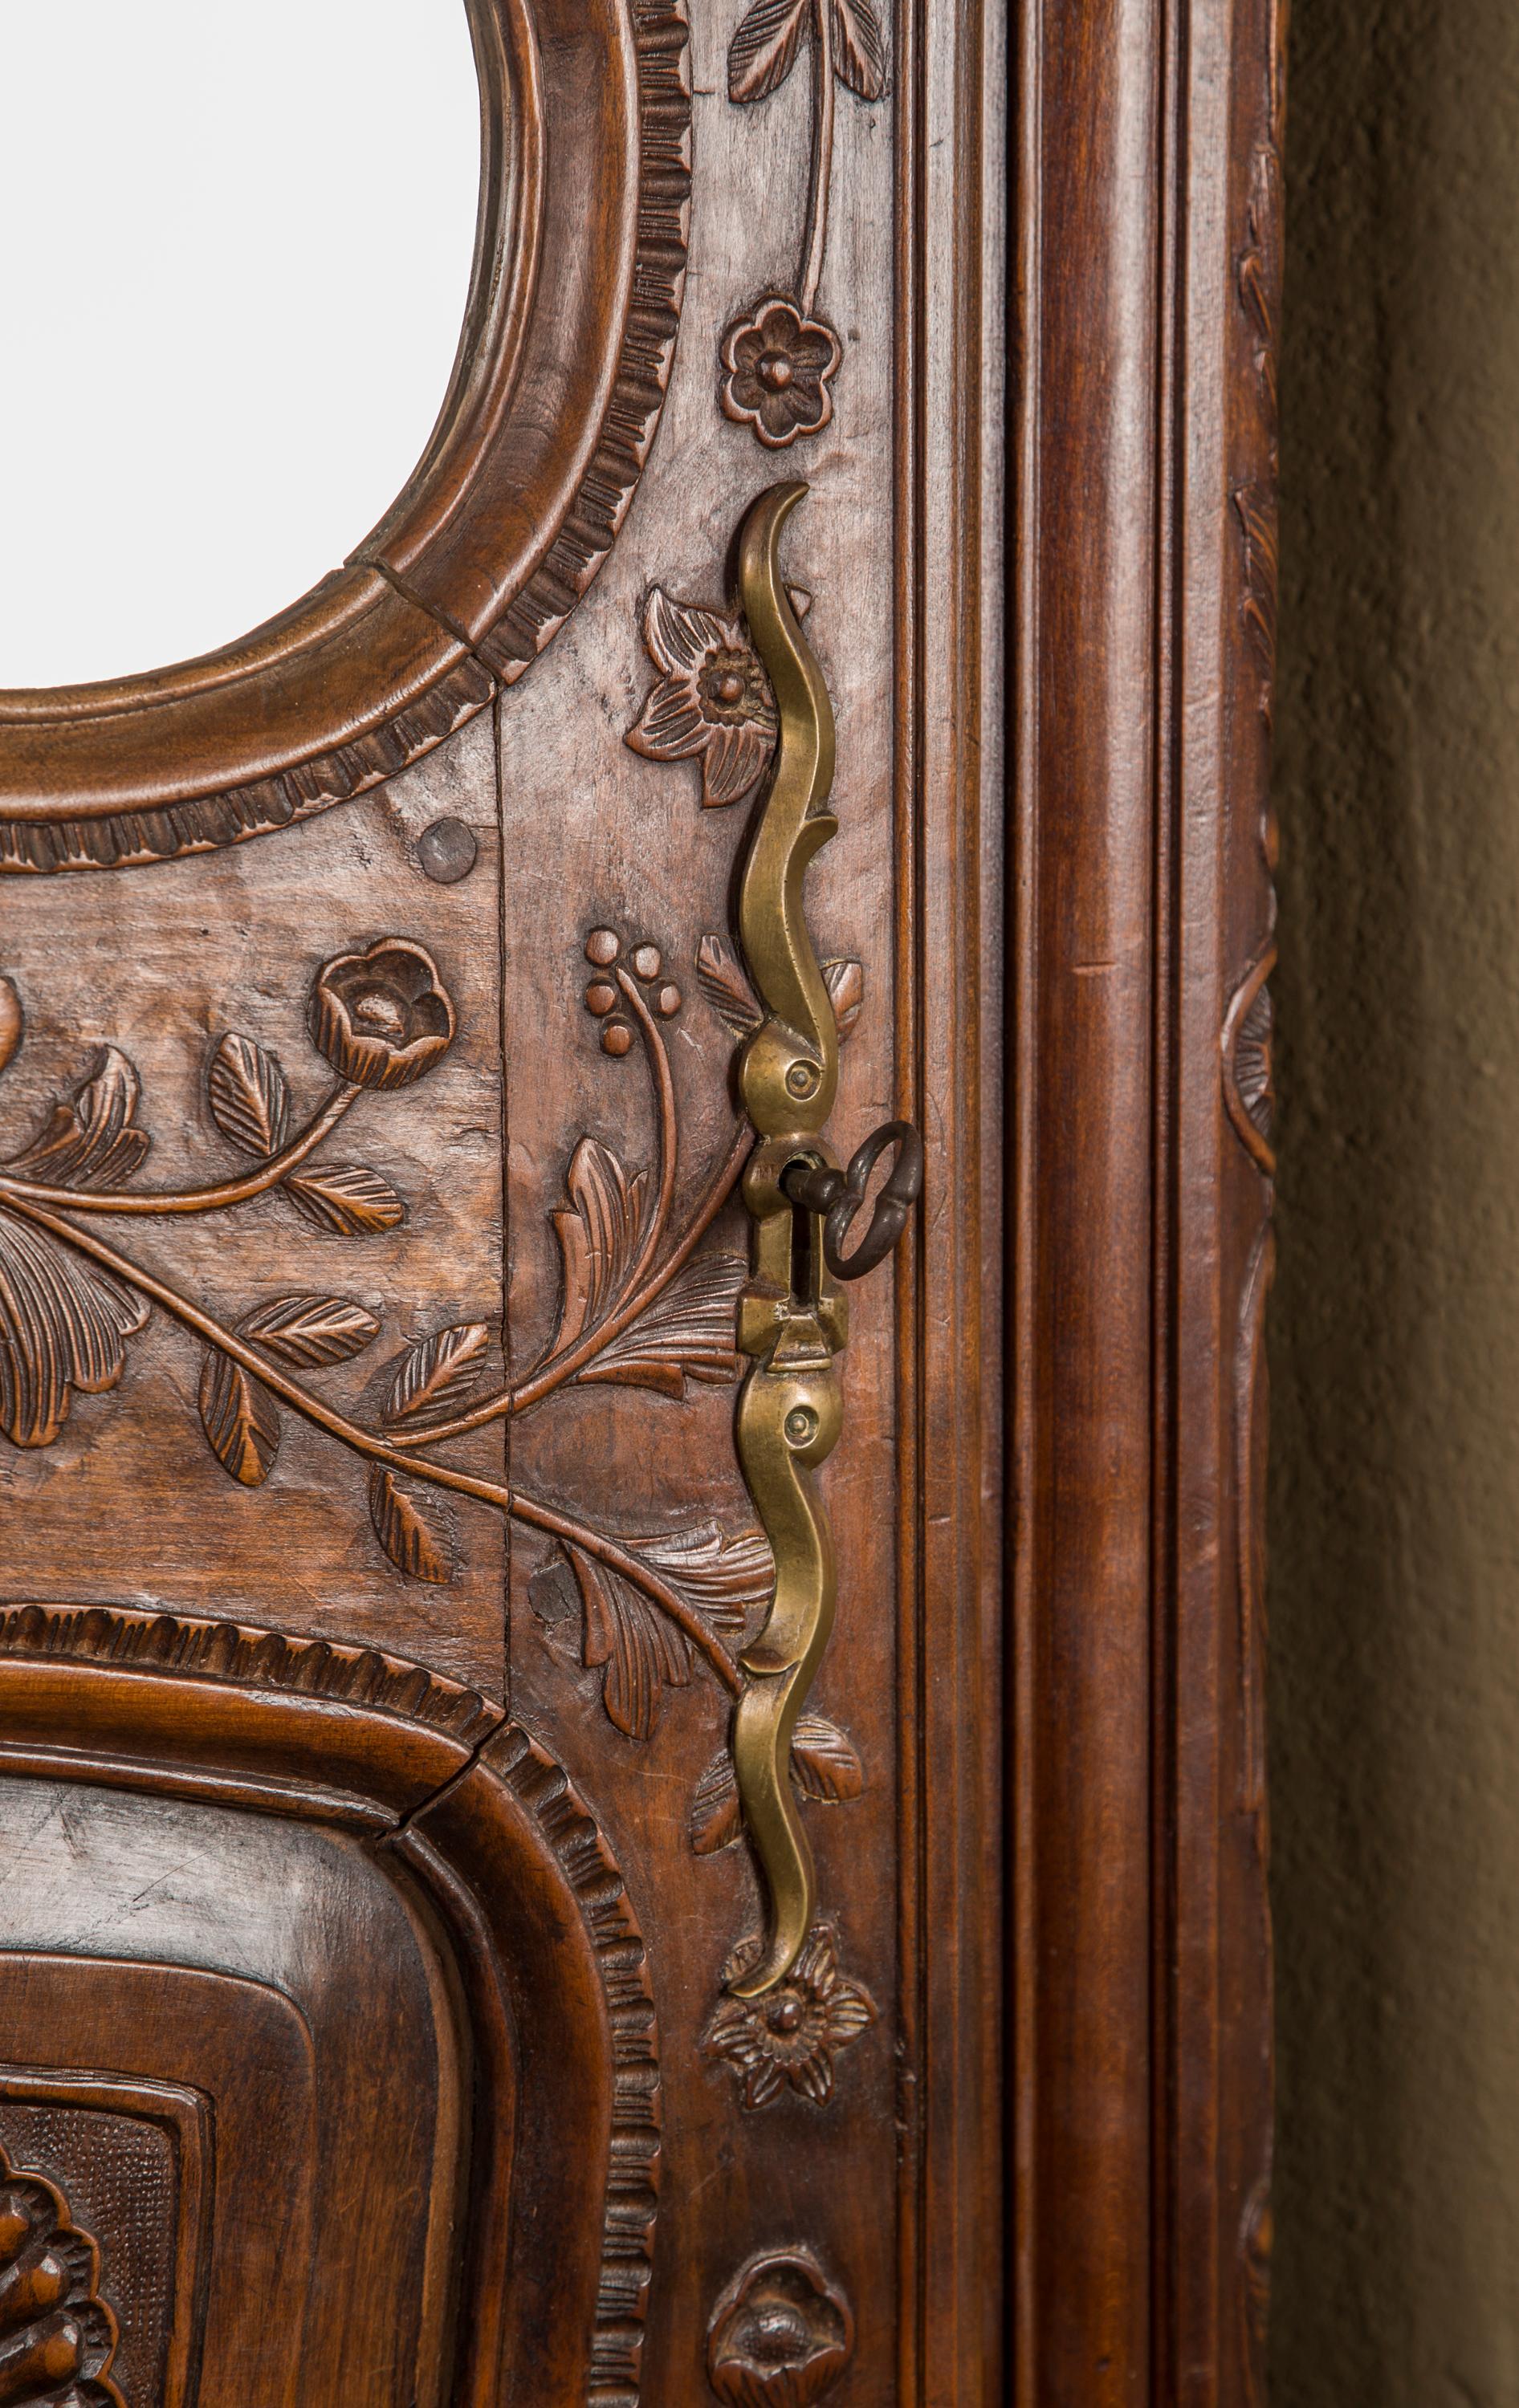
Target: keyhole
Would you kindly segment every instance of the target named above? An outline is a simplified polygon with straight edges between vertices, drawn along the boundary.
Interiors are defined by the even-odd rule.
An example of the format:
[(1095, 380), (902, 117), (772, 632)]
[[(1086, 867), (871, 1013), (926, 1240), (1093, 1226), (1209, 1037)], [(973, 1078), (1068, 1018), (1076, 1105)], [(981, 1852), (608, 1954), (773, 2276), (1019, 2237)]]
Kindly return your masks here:
[(791, 1260), (791, 1284), (793, 1298), (805, 1309), (816, 1302), (819, 1292), (818, 1236), (819, 1225), (816, 1214), (794, 1203), (792, 1209)]

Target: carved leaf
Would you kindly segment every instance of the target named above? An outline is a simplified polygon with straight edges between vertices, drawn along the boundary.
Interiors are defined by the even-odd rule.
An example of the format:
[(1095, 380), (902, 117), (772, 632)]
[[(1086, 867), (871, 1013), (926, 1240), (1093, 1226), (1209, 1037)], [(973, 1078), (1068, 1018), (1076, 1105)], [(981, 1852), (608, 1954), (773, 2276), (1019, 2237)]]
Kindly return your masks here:
[(706, 1522), (674, 1532), (623, 1542), (671, 1583), (723, 1634), (738, 1636), (751, 1610), (768, 1601), (774, 1588), (774, 1562), (764, 1534), (755, 1528), (725, 1540), (716, 1523)]
[(644, 1172), (629, 1175), (617, 1156), (596, 1140), (583, 1137), (574, 1152), (566, 1179), (570, 1203), (552, 1215), (563, 1259), (564, 1285), (555, 1349), (570, 1343), (598, 1320), (622, 1287), (637, 1244), (646, 1182)]
[(211, 1448), (232, 1478), (248, 1487), (260, 1486), (273, 1466), (280, 1437), (280, 1420), (270, 1398), (241, 1366), (216, 1349), (206, 1355), (199, 1388), (199, 1407), (202, 1425)]
[(735, 34), (728, 55), (729, 100), (739, 105), (765, 98), (783, 82), (793, 67), (810, 0), (755, 0)]
[(292, 1174), (282, 1182), (284, 1191), (307, 1219), (319, 1227), (347, 1235), (371, 1234), (393, 1229), (405, 1222), (408, 1213), (402, 1198), (378, 1172), (366, 1166), (332, 1166)]
[(745, 972), (720, 937), (709, 934), (702, 938), (695, 959), (698, 982), (709, 1004), (735, 1036), (743, 1039), (760, 1025), (764, 1015)]
[[(717, 935), (703, 937), (695, 958), (698, 982), (709, 1004), (738, 1039), (745, 1039), (759, 1026), (765, 1015), (742, 967)], [(863, 965), (857, 957), (838, 957), (823, 964), (824, 980), (833, 1006), (841, 1043), (849, 1039), (858, 1022), (864, 996)]]
[(824, 1802), (846, 1802), (860, 1797), (865, 1787), (864, 1769), (856, 1748), (845, 1733), (819, 1714), (804, 1713), (798, 1717), (792, 1750), (792, 1774), (805, 1798)]
[[(790, 1764), (793, 1780), (805, 1798), (824, 1802), (844, 1802), (859, 1797), (864, 1789), (864, 1771), (857, 1751), (847, 1736), (821, 1715), (804, 1713), (797, 1720)], [(731, 1754), (724, 1749), (712, 1759), (701, 1777), (693, 1799), (690, 1827), (693, 1850), (699, 1856), (715, 1854), (737, 1842), (742, 1832), (741, 1808)]]
[(373, 1526), (388, 1556), (408, 1578), (445, 1585), (453, 1576), (455, 1558), (451, 1537), (436, 1516), (426, 1513), (419, 1500), (400, 1486), (387, 1468), (376, 1465), (370, 1476), (368, 1500)]
[(263, 1159), (280, 1151), (288, 1136), (291, 1110), (290, 1091), (284, 1072), (274, 1054), (248, 1036), (231, 1033), (222, 1036), (213, 1054), (207, 1085), (211, 1114), (222, 1133), (243, 1151)]
[(383, 1418), (391, 1424), (454, 1404), (476, 1381), (480, 1357), (489, 1344), (490, 1331), (484, 1323), (458, 1325), (414, 1341), (400, 1358)]
[(837, 71), (848, 87), (867, 102), (880, 101), (885, 94), (887, 80), (886, 43), (873, 0), (830, 0)]
[(589, 1667), (604, 1667), (603, 1699), (612, 1724), (634, 1740), (648, 1741), (656, 1727), (664, 1685), (686, 1686), (692, 1672), (692, 1649), (683, 1632), (627, 1582), (576, 1546), (566, 1543), (566, 1549), (578, 1581), (583, 1610), (582, 1661)]
[(0, 1429), (17, 1446), (38, 1447), (52, 1443), (66, 1417), (73, 1390), (95, 1395), (115, 1386), (124, 1366), (124, 1340), (145, 1326), (149, 1309), (135, 1294), (16, 1215), (0, 1211)]
[(721, 1383), (737, 1377), (739, 1368), (735, 1335), (738, 1293), (749, 1272), (742, 1255), (700, 1256), (687, 1266), (644, 1313), (608, 1346), (580, 1375), (581, 1382), (613, 1382), (643, 1387), (678, 1398), (684, 1395), (686, 1379)]
[[(692, 1644), (678, 1623), (625, 1576), (566, 1540), (562, 1555), (537, 1572), (528, 1587), (534, 1610), (552, 1627), (573, 1616), (577, 1592), (582, 1625), (581, 1660), (587, 1667), (603, 1670), (603, 1700), (612, 1724), (632, 1738), (647, 1741), (656, 1727), (664, 1688), (688, 1684), (694, 1662)], [(757, 1531), (725, 1541), (715, 1524), (704, 1523), (681, 1531), (620, 1541), (629, 1553), (639, 1556), (719, 1632), (740, 1633), (751, 1607), (769, 1595), (774, 1576), (768, 1548)], [(573, 1571), (574, 1588), (570, 1589), (563, 1558)]]
[(11, 1158), (6, 1167), (17, 1176), (52, 1186), (94, 1189), (122, 1184), (138, 1168), (150, 1150), (150, 1138), (134, 1125), (141, 1087), (134, 1066), (117, 1048), (103, 1048), (93, 1074), (69, 1098), (56, 1102), (44, 1132), (21, 1154)]
[(701, 1856), (715, 1854), (738, 1842), (742, 1834), (742, 1812), (732, 1756), (724, 1748), (712, 1759), (700, 1778), (693, 1799), (690, 1821), (690, 1834), (694, 1853)]
[(834, 1010), (840, 1043), (847, 1041), (858, 1022), (864, 999), (863, 965), (857, 957), (838, 957), (823, 964), (823, 975)]
[(340, 1297), (297, 1294), (279, 1297), (257, 1308), (238, 1323), (239, 1334), (255, 1340), (281, 1360), (305, 1369), (330, 1365), (351, 1357), (368, 1346), (380, 1335), (380, 1322), (359, 1303)]

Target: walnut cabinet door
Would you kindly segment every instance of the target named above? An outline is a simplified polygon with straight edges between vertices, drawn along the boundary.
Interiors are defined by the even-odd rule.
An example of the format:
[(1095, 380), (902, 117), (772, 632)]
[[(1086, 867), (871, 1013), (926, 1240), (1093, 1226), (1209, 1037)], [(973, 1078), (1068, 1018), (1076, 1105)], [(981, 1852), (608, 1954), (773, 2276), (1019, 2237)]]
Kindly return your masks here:
[[(116, 683), (0, 695), (0, 2399), (76, 2408), (899, 2408), (1257, 2402), (1268, 2215), (1259, 1502), (1270, 1146), (1267, 824), (1282, 37), (1270, 0), (467, 0), (485, 127), (475, 277), (453, 382), (424, 458), (370, 538), (322, 584), (223, 652)], [(838, 1172), (890, 1124), (864, 1204)]]

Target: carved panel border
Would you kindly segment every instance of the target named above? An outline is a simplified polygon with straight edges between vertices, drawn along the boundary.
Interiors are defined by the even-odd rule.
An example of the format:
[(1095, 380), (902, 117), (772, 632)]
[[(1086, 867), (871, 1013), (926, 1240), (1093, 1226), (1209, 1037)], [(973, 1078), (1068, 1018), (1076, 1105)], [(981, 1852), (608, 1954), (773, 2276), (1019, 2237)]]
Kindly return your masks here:
[[(420, 1880), (458, 1950), (480, 2081), (463, 2296), (474, 2304), (461, 2341), (460, 2408), (496, 2408), (527, 2396), (590, 2397), (602, 2408), (635, 2408), (655, 2216), (660, 2123), (659, 2045), (644, 1944), (606, 1839), (557, 1764), (499, 1709), (434, 1672), (377, 1652), (294, 1639), (254, 1626), (109, 1609), (29, 1605), (0, 1611), (0, 1770), (251, 1807), (365, 1831)], [(548, 2185), (561, 2208), (548, 2229), (531, 2210)]]

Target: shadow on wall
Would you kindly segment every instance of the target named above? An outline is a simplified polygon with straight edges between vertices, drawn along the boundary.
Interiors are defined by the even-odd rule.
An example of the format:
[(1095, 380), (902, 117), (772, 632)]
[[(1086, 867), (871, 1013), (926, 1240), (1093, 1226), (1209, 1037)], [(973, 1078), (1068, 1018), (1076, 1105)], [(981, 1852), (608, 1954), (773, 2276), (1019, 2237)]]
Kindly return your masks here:
[(1283, 1160), (1273, 1342), (1273, 1755), (1281, 2113), (1272, 2397), (1276, 2408), (1519, 2408), (1519, 8), (1514, 0), (1295, 0), (1289, 128), (1279, 796), (1283, 836), (1279, 1011)]

